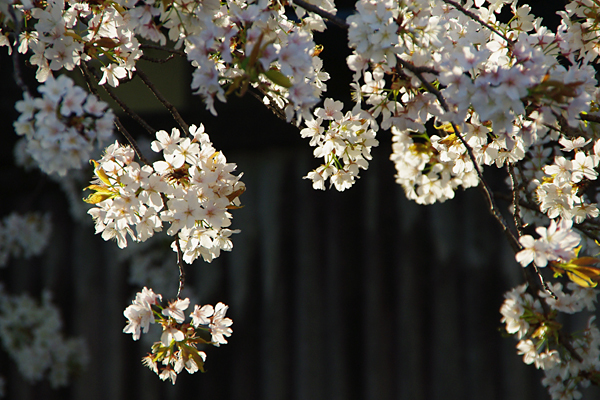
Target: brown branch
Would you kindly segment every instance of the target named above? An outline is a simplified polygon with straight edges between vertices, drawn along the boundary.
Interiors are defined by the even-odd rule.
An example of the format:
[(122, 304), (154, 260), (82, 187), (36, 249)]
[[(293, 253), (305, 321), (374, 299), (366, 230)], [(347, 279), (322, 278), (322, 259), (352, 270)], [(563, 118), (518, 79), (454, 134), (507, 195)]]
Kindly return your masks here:
[(175, 49), (164, 46), (157, 45), (153, 44), (142, 44), (141, 43), (140, 48), (145, 49), (151, 49), (164, 51), (184, 57), (184, 59), (188, 55), (182, 50)]
[[(139, 124), (148, 132), (154, 137), (156, 130), (120, 99), (108, 84), (102, 85), (102, 87), (107, 93), (121, 108), (127, 115), (133, 119)], [(93, 67), (88, 67), (83, 61), (79, 67), (87, 69), (89, 74), (95, 77), (97, 83), (98, 81), (98, 75)]]
[(180, 126), (184, 130), (185, 135), (189, 135), (189, 126), (183, 119), (176, 108), (162, 95), (144, 72), (137, 67), (136, 68), (136, 73), (144, 83), (152, 92), (155, 96), (169, 111), (175, 120)]
[(515, 227), (517, 231), (519, 237), (523, 235), (522, 228), (523, 224), (521, 219), (519, 203), (520, 195), (522, 184), (518, 182), (516, 177), (515, 172), (514, 164), (507, 163), (507, 169), (509, 176), (511, 180), (512, 190), (512, 196), (513, 216)]
[[(118, 117), (115, 117), (115, 124), (120, 132), (125, 137), (136, 153), (138, 157), (143, 163), (147, 165), (151, 165), (150, 161), (144, 157), (137, 143), (133, 137), (129, 133), (125, 128)], [(93, 77), (85, 62), (80, 62), (80, 69), (91, 93), (95, 94), (98, 98), (100, 97), (96, 88), (92, 83)]]
[(581, 120), (582, 120), (590, 122), (600, 123), (600, 116), (581, 113), (580, 114), (579, 116)]
[[(477, 174), (480, 181), (480, 187), (483, 193), (489, 208), (489, 211), (499, 224), (508, 240), (515, 253), (521, 250), (522, 248), (516, 237), (511, 231), (508, 225), (499, 210), (496, 204), (492, 193), (486, 180), (485, 180), (474, 155), (471, 147), (460, 133), (456, 125), (452, 123), (454, 132), (464, 146)], [(441, 92), (437, 89), (428, 81), (423, 76), (423, 70), (409, 62), (397, 57), (402, 66), (414, 74), (430, 93), (435, 95), (445, 112), (449, 112), (450, 109)]]
[[(471, 147), (460, 133), (456, 125), (452, 123), (453, 132), (459, 139), (464, 146), (477, 174), (480, 181), (479, 187), (483, 194), (488, 206), (489, 211), (499, 224), (508, 240), (509, 244), (515, 253), (517, 253), (522, 250), (522, 246), (508, 225), (495, 202), (494, 196), (487, 182), (484, 178), (480, 168), (477, 162)], [(441, 92), (437, 89), (428, 81), (424, 78), (422, 70), (410, 63), (398, 57), (398, 59), (403, 66), (414, 74), (418, 78), (428, 91), (434, 94), (442, 107), (447, 112), (451, 111)], [(534, 271), (538, 277), (543, 288), (548, 294), (555, 298), (557, 297), (549, 288), (536, 265), (532, 263)]]
[[(274, 106), (271, 104), (265, 104), (263, 100), (258, 93), (257, 93), (252, 90), (247, 91), (255, 98), (264, 106), (268, 109), (278, 118), (286, 122), (288, 122), (285, 114), (283, 110), (278, 107)], [(256, 88), (262, 95), (267, 96), (260, 88)], [(288, 123), (295, 125), (295, 117)]]
[(119, 130), (132, 146), (138, 157), (144, 164), (149, 165), (153, 165), (148, 159), (144, 157), (136, 141), (125, 128), (119, 118), (115, 116), (115, 124)]
[(15, 43), (13, 47), (12, 61), (13, 65), (13, 75), (15, 82), (22, 92), (26, 93), (32, 97), (31, 92), (29, 88), (25, 83), (22, 77), (20, 65), (20, 57), (18, 49), (20, 44), (21, 20), (17, 16), (13, 7), (9, 4), (8, 8), (8, 12), (11, 16), (14, 21), (15, 29)]
[(178, 236), (175, 240), (177, 252), (177, 263), (179, 271), (179, 285), (177, 295), (177, 299), (181, 298), (180, 297), (181, 291), (183, 290), (185, 282), (185, 272), (183, 262), (183, 256)]
[(346, 21), (341, 18), (303, 0), (290, 0), (290, 3), (298, 6), (310, 12), (312, 12), (330, 21), (339, 27), (348, 31), (349, 25)]
[(159, 64), (163, 64), (175, 58), (175, 54), (171, 54), (165, 58), (158, 58), (150, 57), (146, 55), (142, 55), (140, 58), (147, 61)]

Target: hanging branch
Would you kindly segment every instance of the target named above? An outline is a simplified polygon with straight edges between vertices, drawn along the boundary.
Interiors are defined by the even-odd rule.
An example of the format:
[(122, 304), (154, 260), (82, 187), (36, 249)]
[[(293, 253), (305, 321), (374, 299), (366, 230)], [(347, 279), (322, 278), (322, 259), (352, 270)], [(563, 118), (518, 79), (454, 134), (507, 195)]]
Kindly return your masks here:
[(507, 171), (511, 180), (512, 190), (512, 196), (513, 216), (515, 227), (519, 236), (523, 236), (522, 228), (523, 224), (521, 219), (519, 203), (520, 191), (522, 184), (518, 183), (515, 173), (515, 169), (513, 164), (507, 163)]
[(29, 88), (25, 83), (22, 78), (21, 70), (20, 65), (20, 58), (18, 49), (20, 44), (21, 21), (16, 15), (13, 7), (8, 7), (8, 12), (11, 16), (14, 21), (15, 27), (15, 42), (13, 47), (15, 51), (14, 51), (12, 55), (13, 71), (13, 75), (16, 83), (23, 93), (26, 93), (31, 96), (31, 92)]
[[(465, 147), (468, 155), (473, 164), (481, 184), (480, 186), (483, 192), (490, 211), (502, 228), (509, 241), (509, 243), (516, 253), (522, 249), (520, 243), (511, 231), (495, 203), (492, 193), (476, 161), (476, 159), (470, 146), (459, 132), (455, 124), (452, 124), (454, 132)], [(443, 109), (448, 113), (450, 109), (441, 92), (432, 85), (428, 80), (423, 77), (423, 73), (440, 74), (435, 69), (428, 67), (418, 67), (411, 63), (397, 56), (398, 62), (406, 69), (415, 75), (427, 90), (431, 93), (435, 95)], [(317, 7), (304, 2), (303, 0), (295, 0), (294, 3), (302, 7), (334, 22), (339, 19), (333, 15)], [(341, 24), (337, 24), (344, 29), (348, 30), (349, 26), (345, 21)], [(451, 4), (463, 8), (459, 5), (451, 2)], [(488, 26), (482, 20), (483, 25)], [(491, 26), (490, 29), (495, 30)]]
[(119, 130), (132, 146), (138, 157), (144, 164), (148, 165), (152, 165), (152, 164), (148, 159), (144, 157), (136, 141), (135, 140), (129, 133), (125, 128), (118, 117), (115, 117), (115, 124)]
[(156, 45), (157, 44), (143, 43), (145, 44), (140, 44), (140, 48), (144, 49), (148, 49), (159, 50), (167, 52), (181, 56), (185, 58), (188, 55), (182, 50), (180, 50), (164, 46)]
[[(156, 130), (151, 126), (117, 96), (109, 85), (107, 84), (101, 86), (107, 93), (121, 108), (127, 115), (133, 119), (145, 129), (149, 133), (154, 137)], [(88, 74), (95, 77), (96, 82), (98, 82), (98, 75), (93, 67), (86, 66), (88, 65), (82, 62), (79, 68), (85, 68), (88, 72)]]
[(140, 58), (147, 61), (159, 64), (163, 64), (173, 59), (174, 59), (175, 55), (174, 54), (170, 54), (170, 55), (163, 59), (159, 58), (150, 57), (146, 55), (142, 55)]
[(175, 120), (180, 126), (183, 130), (186, 135), (189, 135), (189, 126), (183, 119), (176, 108), (162, 95), (144, 72), (137, 67), (136, 68), (136, 73), (140, 78), (152, 92), (155, 96), (169, 111), (172, 115)]
[(180, 297), (181, 291), (183, 290), (185, 282), (185, 272), (183, 262), (183, 256), (182, 251), (180, 245), (179, 238), (176, 238), (175, 240), (177, 251), (177, 263), (179, 271), (179, 285), (177, 295), (177, 299), (181, 298)]
[[(119, 118), (115, 116), (115, 124), (120, 132), (127, 140), (134, 150), (139, 159), (146, 165), (151, 165), (151, 163), (142, 153), (136, 141), (126, 129), (123, 125)], [(97, 90), (93, 85), (92, 81), (93, 77), (85, 62), (80, 62), (80, 69), (85, 79), (90, 92), (99, 97), (100, 97)]]
[(587, 114), (581, 113), (579, 116), (581, 120), (591, 122), (600, 123), (600, 116)]

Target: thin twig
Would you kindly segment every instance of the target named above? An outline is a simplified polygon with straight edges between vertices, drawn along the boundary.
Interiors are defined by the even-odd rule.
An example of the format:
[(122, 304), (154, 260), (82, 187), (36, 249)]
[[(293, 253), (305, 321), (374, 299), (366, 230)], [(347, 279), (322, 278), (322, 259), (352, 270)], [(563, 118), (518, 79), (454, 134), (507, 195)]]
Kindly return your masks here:
[[(456, 124), (452, 123), (453, 132), (459, 139), (464, 146), (477, 174), (480, 181), (479, 187), (483, 194), (488, 206), (489, 211), (499, 224), (508, 240), (511, 247), (516, 254), (523, 249), (517, 238), (510, 229), (507, 222), (502, 215), (495, 202), (493, 194), (478, 165), (471, 147), (460, 133)], [(411, 63), (405, 61), (398, 57), (402, 65), (416, 76), (426, 88), (430, 92), (434, 94), (442, 107), (447, 112), (451, 111), (441, 92), (425, 79), (421, 71)], [(555, 298), (557, 297), (549, 288), (538, 269), (538, 267), (532, 262), (533, 268), (539, 279), (544, 290), (550, 295)]]
[[(283, 110), (278, 107), (274, 106), (271, 104), (266, 104), (260, 96), (260, 95), (252, 90), (248, 90), (248, 93), (258, 100), (261, 104), (271, 111), (276, 117), (288, 123), (286, 115), (285, 114)], [(293, 117), (292, 119), (289, 123), (295, 125), (296, 120)], [(255, 89), (259, 90), (263, 95), (267, 95), (263, 92), (258, 88)]]
[(513, 216), (515, 227), (519, 236), (523, 236), (522, 228), (523, 224), (521, 219), (519, 203), (520, 195), (520, 190), (522, 185), (518, 182), (515, 173), (514, 163), (507, 163), (507, 169), (509, 176), (511, 180), (512, 190), (512, 196)]
[(175, 120), (180, 126), (183, 130), (186, 135), (189, 135), (189, 126), (183, 119), (176, 108), (162, 95), (144, 72), (137, 67), (136, 68), (137, 74), (140, 78), (153, 93), (158, 100), (167, 108)]
[(177, 295), (178, 300), (180, 297), (181, 291), (183, 290), (185, 282), (185, 272), (183, 262), (183, 256), (182, 251), (180, 245), (179, 238), (176, 238), (175, 240), (177, 252), (177, 263), (179, 271), (179, 285)]
[[(127, 115), (133, 119), (139, 124), (148, 132), (154, 137), (156, 130), (151, 126), (141, 117), (119, 98), (108, 84), (102, 86), (107, 93), (121, 108)], [(96, 83), (98, 80), (98, 76), (96, 72), (93, 67), (88, 67), (83, 61), (80, 66), (80, 67), (88, 70), (88, 73), (96, 78)]]
[(165, 58), (158, 58), (150, 57), (146, 55), (142, 55), (140, 58), (147, 61), (160, 64), (163, 64), (175, 58), (175, 54), (171, 54)]
[(149, 165), (153, 165), (148, 159), (144, 157), (136, 141), (125, 128), (119, 118), (115, 116), (115, 124), (120, 132), (127, 140), (133, 148), (136, 153), (138, 157), (144, 164)]
[(187, 57), (186, 53), (182, 50), (170, 48), (169, 47), (152, 44), (146, 43), (148, 44), (142, 44), (139, 46), (143, 49), (150, 49), (159, 50), (163, 51), (182, 56), (183, 57)]
[[(115, 124), (120, 132), (125, 137), (136, 153), (138, 157), (141, 161), (147, 165), (151, 165), (150, 161), (144, 157), (136, 141), (135, 140), (126, 129), (118, 117), (115, 117)], [(99, 97), (98, 91), (94, 86), (92, 82), (93, 77), (85, 62), (80, 62), (80, 69), (89, 88), (90, 92)]]
[(455, 1), (451, 0), (442, 0), (446, 3), (451, 5), (464, 14), (487, 28), (502, 38), (508, 43), (509, 47), (514, 47), (514, 41), (510, 39), (495, 28), (482, 20), (481, 18), (472, 12), (466, 9), (461, 5)]
[(318, 7), (303, 0), (290, 0), (290, 3), (298, 6), (310, 12), (312, 12), (330, 21), (339, 27), (346, 30), (349, 28), (349, 24), (345, 20)]
[[(464, 146), (477, 174), (480, 181), (480, 186), (488, 205), (490, 211), (502, 228), (509, 241), (509, 242), (515, 253), (521, 250), (522, 248), (517, 239), (511, 231), (503, 216), (498, 209), (489, 186), (484, 178), (480, 168), (479, 167), (471, 147), (460, 133), (456, 125), (452, 123), (453, 130), (456, 135)], [(398, 57), (399, 62), (408, 70), (414, 74), (430, 93), (435, 95), (445, 112), (449, 112), (450, 109), (441, 92), (437, 89), (428, 81), (423, 76), (422, 70), (410, 63)]]
[(581, 113), (579, 116), (581, 120), (598, 123), (600, 123), (600, 116), (595, 115), (585, 114)]
[(515, 253), (516, 253), (523, 249), (518, 240), (514, 234), (510, 229), (508, 225), (497, 206), (491, 190), (487, 182), (484, 178), (480, 168), (476, 161), (474, 154), (470, 146), (459, 132), (457, 126), (452, 122), (452, 126), (455, 134), (465, 147), (468, 155), (480, 180), (480, 188), (483, 192), (491, 214), (500, 225), (512, 248)]
[(13, 47), (12, 61), (13, 63), (13, 75), (16, 83), (23, 93), (27, 93), (31, 97), (31, 92), (29, 88), (25, 83), (22, 78), (20, 66), (20, 57), (18, 49), (19, 49), (20, 43), (21, 20), (17, 16), (13, 7), (9, 5), (8, 11), (14, 21), (15, 27), (15, 43)]

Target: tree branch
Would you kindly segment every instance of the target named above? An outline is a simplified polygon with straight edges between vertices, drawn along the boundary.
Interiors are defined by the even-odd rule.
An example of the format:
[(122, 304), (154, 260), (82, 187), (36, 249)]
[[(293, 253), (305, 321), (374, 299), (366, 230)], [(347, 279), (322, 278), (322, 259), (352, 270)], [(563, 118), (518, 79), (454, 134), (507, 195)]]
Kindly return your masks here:
[(581, 120), (591, 122), (600, 123), (600, 116), (595, 115), (585, 114), (581, 113), (579, 116)]
[[(130, 134), (123, 125), (119, 118), (115, 116), (115, 124), (119, 130), (127, 140), (131, 146), (132, 146), (138, 157), (143, 163), (147, 165), (151, 165), (150, 161), (144, 157), (136, 141)], [(97, 90), (93, 85), (92, 82), (93, 77), (85, 62), (80, 62), (80, 68), (90, 91), (92, 93), (98, 97), (100, 97)]]
[(140, 58), (147, 61), (159, 64), (163, 64), (175, 58), (175, 54), (170, 54), (170, 55), (163, 59), (164, 58), (158, 58), (150, 57), (146, 55), (142, 55)]
[(187, 57), (187, 54), (182, 50), (174, 49), (169, 47), (163, 46), (147, 43), (143, 44), (140, 44), (140, 48), (144, 49), (148, 49), (159, 50), (167, 52), (181, 56), (185, 58)]
[(23, 93), (26, 93), (31, 96), (31, 92), (29, 88), (25, 83), (22, 78), (19, 59), (20, 57), (18, 50), (20, 44), (21, 20), (17, 16), (13, 7), (9, 5), (8, 12), (14, 20), (15, 28), (15, 43), (13, 47), (12, 61), (13, 65), (13, 75), (16, 83)]
[(175, 120), (184, 131), (185, 135), (189, 135), (189, 126), (183, 119), (176, 108), (162, 95), (144, 72), (137, 67), (136, 68), (136, 73), (140, 78), (152, 92), (155, 96), (169, 111)]
[(182, 256), (183, 258), (182, 251), (180, 245), (179, 239), (178, 236), (175, 240), (177, 252), (177, 263), (179, 271), (179, 285), (177, 295), (177, 299), (181, 298), (180, 297), (181, 291), (183, 290), (185, 282), (185, 273)]
[[(106, 84), (102, 86), (107, 93), (121, 108), (127, 115), (133, 119), (139, 124), (154, 137), (156, 130), (151, 126), (117, 96), (109, 85)], [(87, 73), (95, 77), (96, 82), (98, 82), (98, 75), (93, 67), (90, 67), (82, 61), (80, 68), (84, 68), (88, 71)]]

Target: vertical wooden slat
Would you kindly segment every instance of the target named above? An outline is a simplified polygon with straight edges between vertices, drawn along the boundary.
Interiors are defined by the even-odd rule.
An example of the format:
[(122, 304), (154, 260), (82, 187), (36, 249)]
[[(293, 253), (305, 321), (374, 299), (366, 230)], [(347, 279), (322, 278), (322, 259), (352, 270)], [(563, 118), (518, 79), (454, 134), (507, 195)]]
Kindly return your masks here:
[[(208, 349), (207, 374), (190, 376), (183, 372), (174, 388), (140, 365), (138, 354), (150, 350), (121, 332), (125, 323), (122, 313), (137, 289), (127, 286), (127, 267), (112, 261), (121, 250), (93, 235), (90, 225), (72, 230), (69, 220), (56, 238), (42, 278), (74, 295), (70, 325), (89, 340), (92, 362), (70, 393), (74, 399), (122, 398), (143, 393), (145, 399), (172, 399), (193, 393), (224, 400), (233, 399), (357, 399), (547, 399), (547, 393), (540, 387), (539, 375), (516, 355), (515, 341), (499, 337), (501, 294), (521, 281), (521, 273), (499, 232), (489, 229), (487, 212), (475, 193), (458, 193), (457, 199), (431, 207), (419, 206), (405, 199), (400, 187), (390, 187), (387, 158), (373, 160), (370, 170), (355, 187), (344, 193), (313, 191), (309, 181), (299, 179), (315, 165), (309, 153), (286, 149), (228, 154), (229, 159), (239, 163), (249, 190), (243, 197), (244, 209), (234, 211), (233, 228), (243, 231), (233, 236), (234, 250), (210, 264), (201, 262), (189, 267), (189, 289), (202, 303), (228, 302), (235, 332), (228, 345)], [(13, 288), (35, 288), (42, 285), (31, 281), (29, 269), (11, 273)], [(25, 400), (47, 389), (10, 389)], [(58, 293), (62, 301), (70, 296)]]

